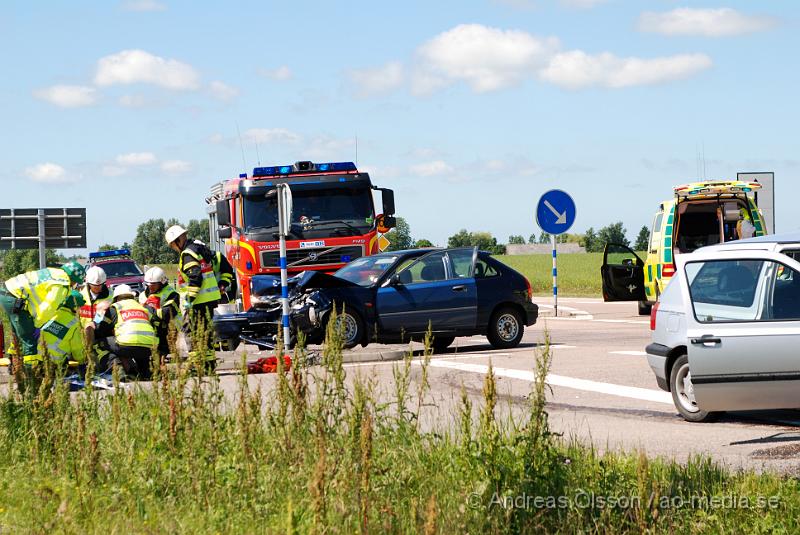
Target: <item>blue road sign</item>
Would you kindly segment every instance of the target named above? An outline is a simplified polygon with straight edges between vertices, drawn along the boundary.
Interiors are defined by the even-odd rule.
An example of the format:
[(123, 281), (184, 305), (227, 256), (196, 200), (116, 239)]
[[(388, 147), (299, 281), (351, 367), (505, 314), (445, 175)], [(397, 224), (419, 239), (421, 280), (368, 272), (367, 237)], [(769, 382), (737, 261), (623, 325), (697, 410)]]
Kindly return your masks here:
[(551, 190), (542, 195), (537, 205), (536, 216), (537, 223), (542, 230), (552, 235), (557, 235), (567, 232), (574, 222), (576, 215), (576, 207), (572, 198), (565, 192), (561, 190)]

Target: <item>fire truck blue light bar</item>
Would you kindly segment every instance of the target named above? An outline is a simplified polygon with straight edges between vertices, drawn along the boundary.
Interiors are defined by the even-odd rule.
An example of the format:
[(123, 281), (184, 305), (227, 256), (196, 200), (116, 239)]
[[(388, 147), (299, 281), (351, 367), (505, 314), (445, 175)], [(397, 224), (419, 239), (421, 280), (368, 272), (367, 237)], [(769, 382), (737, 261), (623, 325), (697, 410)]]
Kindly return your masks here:
[(310, 168), (301, 171), (296, 168), (296, 165), (289, 165), (262, 167), (253, 168), (253, 177), (262, 177), (297, 174), (307, 174), (315, 172), (355, 171), (357, 171), (356, 165), (352, 162), (332, 162), (330, 163), (312, 164)]

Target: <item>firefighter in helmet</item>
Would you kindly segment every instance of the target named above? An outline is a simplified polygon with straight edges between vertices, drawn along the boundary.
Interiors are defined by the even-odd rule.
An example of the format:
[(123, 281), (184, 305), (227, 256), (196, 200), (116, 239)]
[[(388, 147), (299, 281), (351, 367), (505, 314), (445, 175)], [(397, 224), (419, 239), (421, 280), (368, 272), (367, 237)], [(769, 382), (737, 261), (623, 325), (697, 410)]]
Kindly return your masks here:
[(179, 293), (168, 283), (168, 279), (163, 269), (157, 266), (148, 269), (144, 274), (145, 292), (139, 296), (142, 303), (148, 310), (158, 338), (158, 350), (160, 355), (164, 356), (170, 353), (169, 335), (171, 331), (176, 333), (181, 330), (182, 318)]
[(203, 360), (207, 369), (212, 370), (216, 368), (216, 358), (213, 348), (213, 328), (211, 320), (214, 310), (233, 281), (233, 270), (225, 257), (218, 252), (211, 251), (204, 243), (198, 240), (189, 240), (185, 229), (179, 225), (173, 225), (166, 231), (165, 238), (170, 247), (179, 254), (178, 270), (187, 282), (186, 303), (190, 340), (201, 345), (203, 347), (194, 347), (194, 351), (203, 351)]

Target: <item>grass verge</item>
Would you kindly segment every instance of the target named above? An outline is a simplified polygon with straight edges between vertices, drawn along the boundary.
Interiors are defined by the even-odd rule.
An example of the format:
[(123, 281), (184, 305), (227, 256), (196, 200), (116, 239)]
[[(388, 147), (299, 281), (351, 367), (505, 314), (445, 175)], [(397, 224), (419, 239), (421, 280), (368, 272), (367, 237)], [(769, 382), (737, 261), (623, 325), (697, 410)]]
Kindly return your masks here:
[(174, 380), (158, 369), (152, 386), (104, 395), (88, 391), (70, 395), (58, 382), (44, 381), (40, 389), (22, 394), (14, 389), (0, 399), (0, 494), (0, 527), (11, 532), (120, 533), (468, 533), (595, 532), (602, 533), (775, 532), (796, 533), (800, 528), (800, 501), (796, 479), (725, 470), (702, 457), (681, 464), (649, 459), (642, 454), (601, 453), (578, 443), (564, 441), (549, 430), (545, 401), (550, 352), (546, 344), (535, 360), (537, 379), (522, 414), (503, 416), (492, 370), (485, 376), (482, 399), (471, 399), (464, 390), (457, 416), (429, 431), (421, 424), (420, 411), (429, 403), (427, 350), (419, 368), (412, 368), (410, 356), (395, 366), (393, 384), (379, 385), (371, 378), (344, 376), (341, 336), (330, 328), (321, 366), (305, 367), (303, 348), (297, 349), (292, 370), (274, 377), (267, 392), (241, 374), (234, 402), (226, 402), (217, 377), (203, 379), (181, 374)]

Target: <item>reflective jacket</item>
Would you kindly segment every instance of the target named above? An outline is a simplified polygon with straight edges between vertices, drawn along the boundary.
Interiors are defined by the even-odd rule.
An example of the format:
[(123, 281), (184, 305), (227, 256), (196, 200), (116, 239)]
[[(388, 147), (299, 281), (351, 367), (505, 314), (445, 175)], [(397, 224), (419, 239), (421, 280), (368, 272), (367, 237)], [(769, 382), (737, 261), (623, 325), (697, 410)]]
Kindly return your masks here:
[(164, 285), (159, 292), (151, 294), (146, 290), (145, 295), (144, 306), (149, 310), (151, 317), (151, 322), (157, 330), (168, 330), (169, 325), (174, 325), (177, 331), (181, 329), (182, 319), (179, 294), (169, 285)]
[(128, 298), (115, 303), (111, 306), (116, 312), (115, 316), (114, 333), (118, 345), (123, 346), (153, 347), (157, 342), (157, 338), (153, 327), (150, 322), (150, 317), (149, 313), (145, 307), (132, 298)]
[(190, 304), (203, 304), (220, 300), (221, 296), (219, 289), (219, 284), (214, 272), (214, 253), (202, 242), (196, 240), (187, 245), (181, 253), (179, 259), (178, 269), (188, 281), (186, 297)]
[(61, 306), (53, 318), (42, 327), (41, 334), (42, 340), (51, 359), (55, 362), (62, 363), (68, 360), (73, 360), (81, 363), (85, 361), (84, 345), (80, 322), (77, 314), (74, 310)]
[(104, 302), (112, 303), (112, 297), (107, 287), (104, 285), (100, 295), (92, 301), (92, 295), (87, 283), (81, 287), (80, 292), (84, 298), (85, 304), (80, 307), (79, 311), (81, 324), (84, 328), (92, 322), (97, 311), (96, 310), (98, 304)]
[(9, 279), (5, 283), (7, 290), (16, 297), (25, 299), (27, 310), (33, 319), (35, 327), (40, 328), (56, 315), (58, 309), (69, 294), (72, 283), (68, 275), (60, 268), (46, 268), (36, 271), (31, 271)]

